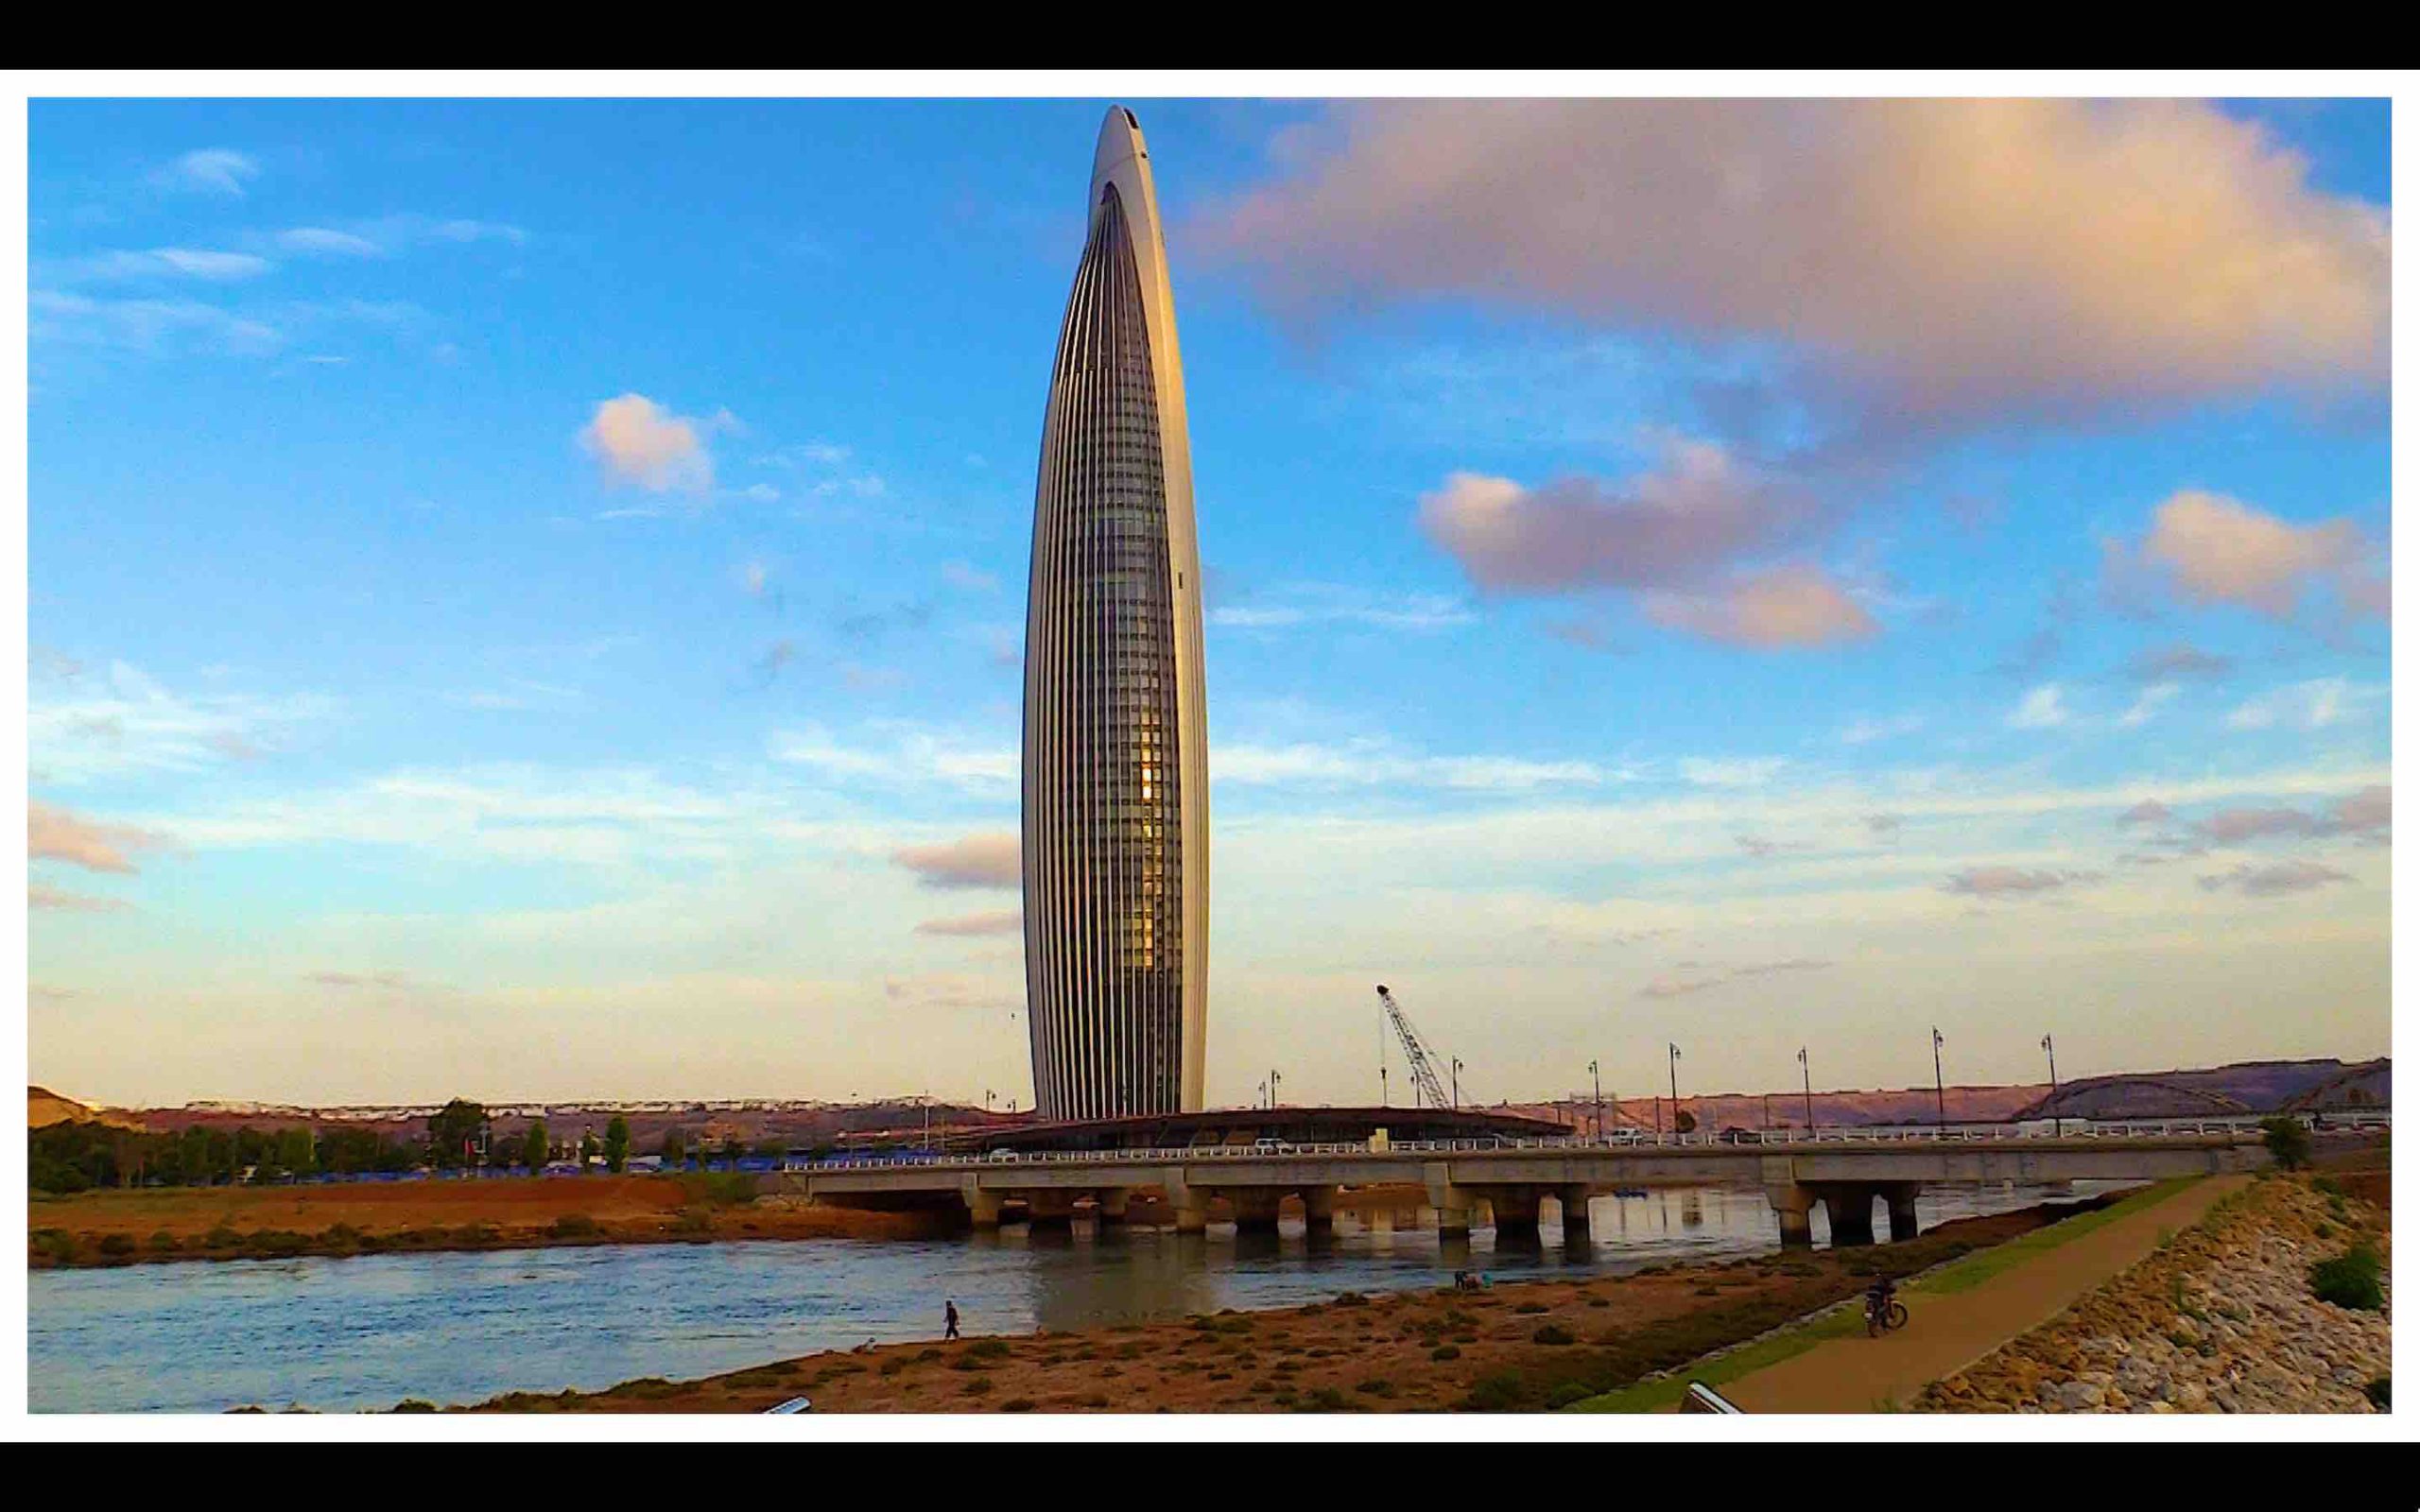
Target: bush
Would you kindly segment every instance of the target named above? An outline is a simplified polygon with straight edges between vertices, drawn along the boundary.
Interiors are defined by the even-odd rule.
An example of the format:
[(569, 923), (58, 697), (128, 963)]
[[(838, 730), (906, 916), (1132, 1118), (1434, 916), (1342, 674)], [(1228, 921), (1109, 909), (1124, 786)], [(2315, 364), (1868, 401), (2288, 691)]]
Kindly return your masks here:
[(407, 1399), (398, 1402), (392, 1410), (396, 1414), (414, 1413), (435, 1413), (440, 1409), (432, 1402), (420, 1399)]
[(560, 1215), (549, 1228), (553, 1237), (564, 1239), (594, 1237), (600, 1232), (599, 1225), (593, 1217), (583, 1212), (572, 1212)]
[(1354, 1388), (1357, 1393), (1391, 1399), (1397, 1393), (1392, 1382), (1384, 1378), (1370, 1378), (1360, 1382)]
[(1516, 1314), (1544, 1314), (1549, 1310), (1546, 1304), (1535, 1301), (1527, 1301), (1517, 1305), (1513, 1310)]
[(1349, 1291), (1339, 1295), (1333, 1305), (1340, 1307), (1363, 1307), (1369, 1305), (1369, 1299), (1360, 1293)]
[(1433, 1361), (1447, 1361), (1460, 1358), (1461, 1351), (1456, 1345), (1444, 1344), (1430, 1349), (1429, 1358)]
[(1566, 1382), (1553, 1388), (1546, 1398), (1546, 1406), (1550, 1410), (1559, 1410), (1588, 1399), (1597, 1394), (1587, 1385), (1578, 1382)]
[(1000, 1358), (1008, 1356), (1011, 1352), (1010, 1345), (1004, 1340), (997, 1338), (987, 1338), (977, 1340), (969, 1345), (965, 1353), (979, 1358)]
[(1557, 1325), (1547, 1324), (1539, 1327), (1532, 1334), (1532, 1342), (1543, 1345), (1562, 1346), (1575, 1343), (1575, 1338), (1572, 1333)]
[(2390, 1377), (2382, 1376), (2367, 1383), (2364, 1393), (2371, 1404), (2380, 1412), (2390, 1411)]
[(155, 1231), (148, 1241), (148, 1246), (153, 1250), (159, 1252), (173, 1252), (180, 1247), (177, 1238), (166, 1229)]
[(966, 1382), (961, 1389), (961, 1395), (969, 1397), (977, 1397), (988, 1394), (994, 1389), (994, 1383), (989, 1380), (979, 1376)]
[(999, 1411), (1012, 1413), (1029, 1412), (1033, 1410), (1036, 1404), (1032, 1398), (1020, 1397), (1009, 1400), (1000, 1404)]
[(1502, 1372), (1483, 1379), (1475, 1384), (1463, 1403), (1465, 1410), (1483, 1412), (1511, 1412), (1523, 1410), (1529, 1404), (1527, 1384), (1517, 1373)]
[(121, 1257), (132, 1254), (137, 1246), (130, 1235), (120, 1233), (112, 1233), (100, 1238), (97, 1248), (105, 1256)]
[(2378, 1311), (2385, 1301), (2380, 1281), (2381, 1263), (2376, 1251), (2366, 1245), (2359, 1245), (2342, 1256), (2312, 1265), (2308, 1279), (2313, 1295), (2321, 1300), (2342, 1308), (2358, 1311)]

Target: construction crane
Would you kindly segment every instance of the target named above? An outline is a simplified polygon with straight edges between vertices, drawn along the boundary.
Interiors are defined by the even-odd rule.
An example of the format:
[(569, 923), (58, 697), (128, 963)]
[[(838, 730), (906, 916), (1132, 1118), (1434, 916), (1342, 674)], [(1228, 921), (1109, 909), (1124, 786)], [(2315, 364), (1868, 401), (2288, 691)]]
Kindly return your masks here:
[(1432, 1067), (1429, 1054), (1387, 987), (1382, 984), (1376, 987), (1376, 992), (1404, 1052), (1415, 1080), (1415, 1107), (1424, 1095), (1430, 1106), (1441, 1108), (1450, 1106), (1446, 1095)]

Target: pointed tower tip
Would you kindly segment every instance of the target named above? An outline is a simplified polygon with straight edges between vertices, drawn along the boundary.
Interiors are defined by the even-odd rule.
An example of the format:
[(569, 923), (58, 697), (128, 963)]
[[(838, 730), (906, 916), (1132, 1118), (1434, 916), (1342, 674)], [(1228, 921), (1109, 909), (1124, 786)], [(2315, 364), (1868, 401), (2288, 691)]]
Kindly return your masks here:
[(1113, 105), (1107, 112), (1098, 139), (1094, 174), (1096, 186), (1117, 164), (1131, 158), (1148, 158), (1135, 112), (1121, 105)]

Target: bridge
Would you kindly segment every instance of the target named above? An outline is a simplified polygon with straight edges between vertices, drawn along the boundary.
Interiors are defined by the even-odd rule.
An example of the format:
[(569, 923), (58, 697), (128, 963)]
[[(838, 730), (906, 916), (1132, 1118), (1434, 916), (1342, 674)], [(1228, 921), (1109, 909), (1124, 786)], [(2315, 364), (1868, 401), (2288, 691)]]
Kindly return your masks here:
[(1536, 1234), (1547, 1199), (1554, 1199), (1566, 1241), (1588, 1237), (1588, 1198), (1616, 1190), (1654, 1186), (1761, 1185), (1786, 1245), (1810, 1245), (1812, 1206), (1824, 1203), (1835, 1245), (1873, 1243), (1873, 1201), (1884, 1199), (1891, 1240), (1916, 1236), (1915, 1193), (1928, 1185), (2147, 1179), (2254, 1169), (2269, 1162), (2258, 1124), (2247, 1118), (2168, 1123), (1847, 1129), (1764, 1137), (1756, 1134), (1467, 1139), (1301, 1145), (1268, 1140), (1253, 1145), (945, 1155), (858, 1156), (798, 1164), (776, 1178), (781, 1190), (840, 1207), (957, 1210), (979, 1227), (998, 1225), (1008, 1205), (1021, 1204), (1034, 1224), (1063, 1224), (1088, 1200), (1101, 1223), (1122, 1223), (1136, 1194), (1156, 1194), (1173, 1211), (1179, 1232), (1203, 1230), (1212, 1199), (1223, 1199), (1241, 1231), (1274, 1230), (1283, 1199), (1297, 1196), (1313, 1229), (1331, 1227), (1338, 1194), (1346, 1188), (1410, 1184), (1422, 1187), (1442, 1236), (1468, 1235), (1483, 1208), (1500, 1237)]

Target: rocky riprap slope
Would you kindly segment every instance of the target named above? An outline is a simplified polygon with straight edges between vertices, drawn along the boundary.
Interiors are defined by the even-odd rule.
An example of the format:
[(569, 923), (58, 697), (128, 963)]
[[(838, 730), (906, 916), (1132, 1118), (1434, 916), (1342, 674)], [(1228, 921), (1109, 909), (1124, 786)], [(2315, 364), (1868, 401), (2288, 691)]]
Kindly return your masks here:
[(2204, 1220), (2051, 1321), (2003, 1347), (1966, 1370), (1926, 1388), (1915, 1410), (1946, 1412), (2363, 1413), (2374, 1411), (2364, 1386), (2390, 1374), (2391, 1312), (2353, 1312), (2317, 1299), (2310, 1291), (2308, 1268), (2363, 1240), (2388, 1259), (2387, 1215), (2370, 1204), (2320, 1190), (2307, 1176), (2267, 1177), (2213, 1208)]

